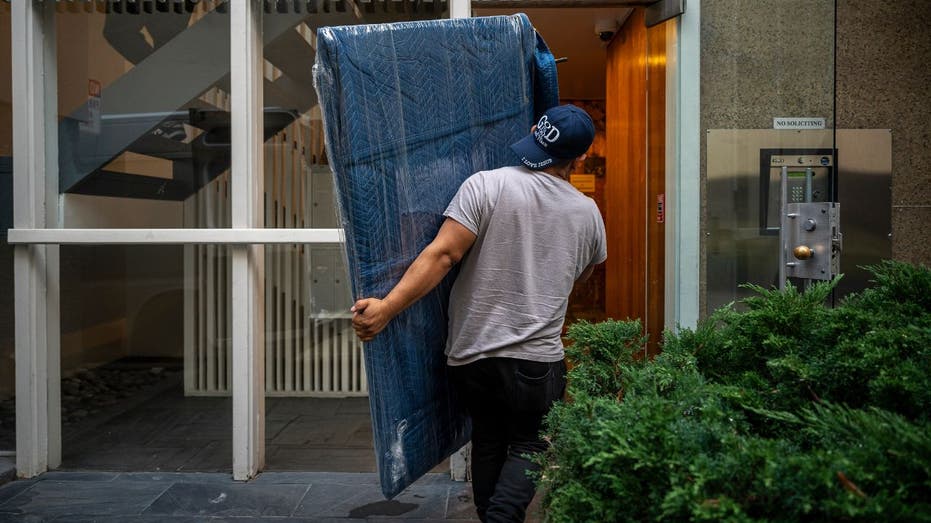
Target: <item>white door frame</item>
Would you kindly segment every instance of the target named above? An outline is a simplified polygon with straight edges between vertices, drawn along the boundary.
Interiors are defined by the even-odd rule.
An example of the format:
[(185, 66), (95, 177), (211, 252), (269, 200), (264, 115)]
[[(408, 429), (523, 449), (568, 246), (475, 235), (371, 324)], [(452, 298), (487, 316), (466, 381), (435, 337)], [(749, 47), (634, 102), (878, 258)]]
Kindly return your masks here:
[(674, 331), (680, 328), (696, 328), (699, 318), (700, 278), (701, 206), (700, 157), (700, 22), (701, 0), (689, 0), (684, 13), (675, 20), (677, 38), (672, 75), (676, 81), (667, 83), (667, 91), (674, 90), (667, 99), (675, 99), (674, 112), (670, 119), (675, 122), (674, 138), (671, 135), (674, 160), (666, 164), (673, 167), (667, 171), (667, 205), (669, 217), (666, 234), (666, 327)]
[[(16, 396), (16, 464), (19, 477), (31, 477), (60, 464), (60, 379), (58, 289), (59, 262), (57, 245), (14, 245), (14, 273)], [(57, 206), (47, 202), (57, 202), (58, 189), (57, 90), (57, 69), (54, 2), (21, 1), (12, 3), (12, 51), (14, 228), (42, 228), (58, 226)]]
[[(231, 250), (232, 274), (232, 329), (233, 475), (235, 480), (246, 480), (255, 476), (265, 466), (265, 410), (264, 359), (265, 334), (264, 291), (264, 245), (234, 245)], [(231, 83), (233, 87), (231, 95), (231, 220), (233, 230), (260, 227), (264, 222), (264, 178), (262, 174), (264, 165), (263, 83), (264, 79), (262, 27), (263, 1), (232, 2), (230, 6)]]

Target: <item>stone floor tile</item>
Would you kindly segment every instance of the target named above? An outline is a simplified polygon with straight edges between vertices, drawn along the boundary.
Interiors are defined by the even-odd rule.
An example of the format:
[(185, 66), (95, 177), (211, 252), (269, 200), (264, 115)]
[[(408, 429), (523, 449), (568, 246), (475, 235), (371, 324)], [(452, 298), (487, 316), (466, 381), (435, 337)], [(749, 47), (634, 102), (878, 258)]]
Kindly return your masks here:
[(267, 449), (266, 462), (268, 470), (277, 471), (308, 471), (325, 472), (330, 471), (353, 472), (373, 472), (377, 471), (374, 453), (370, 451), (362, 452), (358, 449), (346, 448), (323, 448), (289, 447), (278, 446), (271, 449)]
[[(78, 434), (65, 435), (63, 468), (67, 470), (170, 471), (232, 472), (232, 456), (231, 399), (221, 397), (184, 397), (181, 384), (152, 399), (136, 403), (131, 409), (117, 413), (108, 420), (97, 421), (95, 427)], [(367, 398), (313, 398), (267, 397), (266, 452), (268, 469), (280, 471), (321, 471), (372, 472), (376, 470), (371, 424)], [(433, 471), (448, 471), (448, 464), (443, 463)]]
[(112, 481), (118, 478), (120, 474), (118, 472), (76, 471), (56, 471), (47, 472), (36, 478), (41, 481), (71, 481), (94, 482), (105, 482)]
[(262, 484), (302, 484), (306, 485), (315, 484), (333, 484), (351, 488), (360, 485), (378, 486), (378, 479), (375, 474), (365, 473), (323, 472), (264, 472), (249, 483)]
[(113, 515), (130, 516), (139, 514), (166, 490), (166, 484), (158, 483), (110, 481), (102, 482), (59, 481), (37, 481), (32, 487), (0, 505), (0, 514), (26, 514), (49, 518), (59, 516), (84, 515)]
[[(44, 485), (46, 491), (51, 487), (67, 493), (61, 495), (68, 499), (75, 496), (84, 501), (85, 505), (75, 504), (65, 513), (61, 500), (49, 504), (51, 511), (32, 510), (28, 512), (34, 521), (47, 520), (76, 522), (95, 521), (104, 523), (128, 521), (147, 523), (160, 522), (188, 523), (192, 521), (229, 522), (325, 522), (329, 523), (384, 520), (417, 522), (444, 521), (476, 522), (468, 484), (453, 483), (446, 474), (428, 474), (392, 501), (385, 500), (381, 493), (376, 474), (317, 472), (268, 472), (249, 482), (235, 482), (226, 474), (166, 473), (123, 473), (106, 482), (86, 481), (90, 476), (75, 472), (73, 480), (83, 476), (85, 481), (49, 481), (33, 480), (21, 482), (24, 486)], [(146, 485), (159, 488), (149, 504), (136, 503), (122, 509), (113, 509), (113, 498), (122, 496), (102, 486), (115, 486), (117, 491), (125, 491), (128, 485)], [(26, 513), (18, 510), (24, 502), (11, 503), (11, 510), (0, 505), (0, 521), (24, 518)], [(44, 491), (42, 499), (34, 499), (28, 506), (41, 507), (56, 494)], [(35, 498), (30, 489), (24, 488), (20, 493)], [(96, 485), (98, 489), (89, 491), (90, 485)], [(11, 502), (22, 496), (8, 497)], [(0, 496), (8, 488), (0, 488)], [(77, 487), (81, 492), (70, 492)]]
[(16, 445), (15, 420), (8, 421), (0, 420), (0, 450), (7, 451), (11, 451), (15, 449)]
[[(191, 447), (183, 448), (159, 448), (119, 446), (88, 449), (81, 451), (67, 451), (63, 457), (61, 469), (69, 470), (145, 471), (177, 470), (190, 460), (199, 452), (198, 448)], [(211, 471), (205, 468), (197, 470), (204, 471)], [(231, 461), (231, 450), (229, 460)]]
[(447, 520), (465, 520), (477, 518), (475, 507), (472, 495), (471, 483), (464, 483), (451, 486), (447, 498), (447, 508), (445, 516)]
[(18, 515), (10, 514), (4, 514), (0, 513), (0, 522), (7, 523), (45, 523), (53, 520), (51, 519), (37, 515), (29, 514)]
[(99, 425), (85, 430), (79, 433), (73, 433), (63, 439), (62, 444), (63, 450), (67, 452), (81, 452), (85, 450), (102, 449), (120, 446), (145, 446), (147, 440), (160, 431), (166, 429), (168, 425), (157, 423), (133, 423), (129, 422), (117, 424), (111, 424), (104, 422)]
[[(309, 414), (305, 412), (294, 416), (293, 420), (300, 423), (335, 424), (341, 426), (347, 426), (354, 427), (358, 421), (365, 421), (370, 423), (371, 418), (369, 414), (354, 413), (352, 414), (343, 414), (339, 415), (334, 412), (327, 417), (321, 417), (313, 414)], [(329, 400), (337, 402), (340, 400)]]
[(369, 416), (371, 411), (370, 410), (369, 397), (358, 397), (354, 398), (343, 398), (339, 401), (336, 415), (362, 415)]
[(452, 482), (448, 469), (446, 471), (436, 472), (430, 472), (420, 477), (415, 483), (415, 485), (423, 486), (426, 485), (441, 485), (445, 486), (456, 485), (468, 485), (465, 483)]
[(323, 445), (339, 443), (343, 439), (340, 428), (331, 423), (323, 423), (316, 421), (314, 422), (291, 422), (280, 431), (278, 435), (269, 442), (270, 445), (303, 445), (313, 442), (318, 445)]
[(231, 474), (225, 473), (176, 472), (125, 472), (120, 474), (118, 479), (123, 481), (164, 482), (190, 482), (216, 484), (232, 484), (236, 483), (233, 479)]
[(282, 420), (273, 420), (266, 418), (265, 431), (266, 445), (280, 434), (281, 432), (292, 420), (288, 419), (289, 420), (280, 419)]
[(418, 505), (416, 509), (403, 515), (405, 518), (418, 520), (441, 521), (446, 517), (449, 489), (447, 485), (432, 485), (419, 486), (416, 482), (393, 500), (395, 501)]
[(266, 419), (293, 419), (298, 416), (305, 416), (314, 419), (328, 419), (335, 415), (339, 407), (340, 403), (338, 399), (328, 398), (311, 398), (274, 398), (275, 402), (269, 403), (270, 399), (266, 399)]
[(414, 484), (392, 500), (385, 499), (379, 486), (367, 484), (351, 485), (328, 483), (311, 483), (311, 488), (293, 515), (315, 517), (338, 517), (362, 519), (381, 517), (402, 517), (406, 519), (440, 521), (446, 517), (447, 498), (449, 489), (448, 484)]
[(358, 421), (353, 429), (349, 434), (348, 438), (345, 443), (347, 446), (363, 448), (374, 448), (374, 439), (373, 432), (370, 420), (367, 417), (366, 419)]
[(73, 444), (79, 444), (90, 438), (99, 438), (104, 436), (108, 433), (120, 434), (125, 432), (146, 431), (135, 436), (149, 436), (149, 431), (167, 428), (177, 422), (178, 416), (169, 409), (164, 407), (155, 409), (150, 408), (151, 402), (139, 404), (132, 408), (108, 414), (102, 413), (89, 416), (78, 424), (63, 427), (63, 442)]
[(249, 482), (249, 484), (298, 484), (309, 485), (314, 477), (314, 473), (296, 472), (263, 472)]
[(0, 457), (0, 486), (14, 480), (16, 477), (15, 458), (7, 457)]
[(190, 445), (204, 445), (212, 441), (232, 441), (232, 426), (223, 424), (215, 420), (201, 420), (197, 421), (188, 421), (176, 424), (163, 430), (150, 439), (146, 441), (146, 446), (161, 447), (182, 447)]
[(243, 484), (223, 485), (180, 482), (174, 484), (145, 510), (144, 515), (203, 516), (290, 516), (309, 488), (302, 485), (255, 485)]
[(185, 396), (183, 386), (179, 386), (171, 389), (160, 395), (153, 401), (148, 402), (146, 406), (149, 408), (168, 408), (178, 413), (187, 412), (199, 413), (204, 411), (219, 412), (227, 411), (232, 412), (232, 400), (230, 396)]
[[(173, 516), (157, 515), (153, 516), (135, 515), (130, 518), (122, 515), (116, 516), (71, 516), (62, 516), (47, 520), (51, 523), (205, 523), (206, 520), (210, 523), (216, 523), (224, 520), (218, 520), (211, 518), (208, 520), (201, 516)], [(251, 518), (245, 519), (237, 519), (231, 520), (243, 523), (252, 523), (256, 521)]]
[[(230, 518), (211, 518), (208, 523), (333, 523), (332, 519), (323, 519), (300, 517), (258, 517), (245, 519), (232, 517)], [(347, 520), (352, 523), (358, 523), (365, 520)]]
[(0, 506), (29, 488), (35, 484), (35, 480), (17, 480), (0, 486)]
[(231, 428), (233, 422), (232, 411), (224, 409), (225, 410), (202, 410), (195, 413), (191, 413), (189, 419), (185, 420), (190, 423), (213, 423), (219, 426)]
[(151, 426), (169, 426), (185, 416), (184, 411), (180, 412), (167, 405), (151, 401), (142, 404), (133, 409), (130, 409), (119, 413), (107, 419), (106, 424), (112, 426), (124, 426), (140, 428)]
[(170, 428), (177, 421), (167, 413), (149, 413), (142, 411), (134, 411), (133, 418), (125, 417), (118, 420), (103, 420), (96, 424), (77, 432), (66, 431), (63, 435), (63, 448), (71, 452), (79, 452), (85, 449), (97, 449), (115, 446), (145, 446), (147, 441)]
[(182, 465), (174, 470), (189, 472), (232, 472), (232, 441), (227, 441), (219, 442), (213, 441), (195, 450), (194, 454)]
[[(338, 517), (349, 518), (351, 510), (385, 500), (378, 485), (368, 484), (351, 485), (324, 483), (312, 483), (306, 495), (294, 513), (295, 516), (319, 517)], [(412, 505), (398, 515), (417, 508), (416, 504)]]

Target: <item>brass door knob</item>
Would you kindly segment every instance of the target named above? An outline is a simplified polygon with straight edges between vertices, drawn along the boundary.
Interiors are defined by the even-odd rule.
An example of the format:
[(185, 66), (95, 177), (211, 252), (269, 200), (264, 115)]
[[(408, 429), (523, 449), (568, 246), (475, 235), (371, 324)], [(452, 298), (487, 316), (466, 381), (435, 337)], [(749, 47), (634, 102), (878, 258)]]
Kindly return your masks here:
[(794, 248), (793, 250), (793, 254), (797, 259), (802, 260), (807, 260), (811, 258), (814, 253), (812, 249), (806, 246), (802, 245)]

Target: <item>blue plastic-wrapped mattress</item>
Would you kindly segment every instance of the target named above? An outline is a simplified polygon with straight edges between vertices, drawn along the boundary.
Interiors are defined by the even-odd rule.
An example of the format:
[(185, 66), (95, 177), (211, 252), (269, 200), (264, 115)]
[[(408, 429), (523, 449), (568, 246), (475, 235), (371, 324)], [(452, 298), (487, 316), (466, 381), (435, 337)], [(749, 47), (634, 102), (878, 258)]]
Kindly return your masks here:
[[(317, 31), (317, 58), (313, 76), (323, 112), (329, 164), (334, 174), (354, 297), (384, 297), (399, 280), (410, 263), (435, 236), (443, 220), (442, 213), (462, 182), (474, 172), (517, 163), (508, 146), (527, 133), (541, 111), (558, 103), (555, 61), (524, 15), (323, 28)], [(438, 287), (400, 315), (364, 349), (378, 467), (383, 493), (390, 499), (467, 442), (471, 431), (468, 421), (447, 383), (444, 351), (446, 339), (448, 294), (456, 273), (451, 273)]]

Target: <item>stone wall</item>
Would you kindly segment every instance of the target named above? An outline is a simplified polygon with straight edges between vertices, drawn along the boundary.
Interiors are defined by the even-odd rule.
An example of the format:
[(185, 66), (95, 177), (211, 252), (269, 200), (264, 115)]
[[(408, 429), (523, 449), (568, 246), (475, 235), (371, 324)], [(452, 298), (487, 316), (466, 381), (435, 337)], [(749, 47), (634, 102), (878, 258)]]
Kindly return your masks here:
[(700, 106), (701, 128), (701, 176), (703, 191), (701, 202), (702, 228), (700, 302), (701, 317), (707, 315), (707, 230), (707, 130), (712, 129), (771, 129), (773, 116), (825, 116), (827, 127), (833, 126), (833, 42), (834, 0), (701, 0), (701, 99)]
[[(924, 0), (839, 0), (835, 11), (834, 0), (701, 0), (701, 171), (702, 187), (707, 187), (706, 132), (710, 129), (771, 129), (773, 116), (824, 116), (827, 128), (852, 129), (892, 129), (893, 141), (892, 247), (894, 259), (931, 264), (931, 242), (925, 241), (931, 234), (931, 152), (927, 146), (931, 131), (931, 104), (927, 95), (931, 79), (931, 42), (926, 33), (931, 20), (931, 3)], [(707, 196), (702, 193), (701, 314), (706, 316), (706, 236)]]
[(931, 39), (928, 35), (928, 28), (931, 24), (931, 3), (926, 0), (839, 0), (837, 15), (837, 120), (838, 128), (887, 128), (892, 130), (893, 179), (892, 194), (892, 246), (894, 259), (931, 265), (931, 166), (931, 100), (928, 95), (931, 90)]

